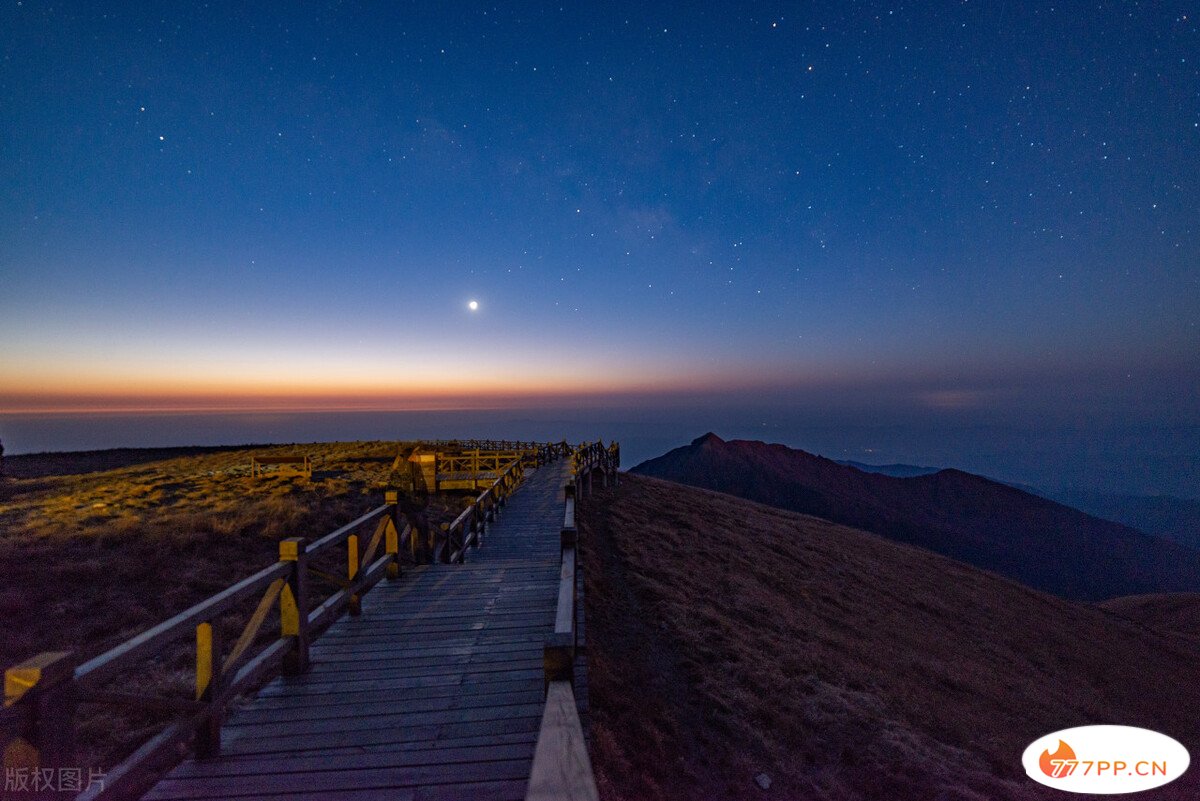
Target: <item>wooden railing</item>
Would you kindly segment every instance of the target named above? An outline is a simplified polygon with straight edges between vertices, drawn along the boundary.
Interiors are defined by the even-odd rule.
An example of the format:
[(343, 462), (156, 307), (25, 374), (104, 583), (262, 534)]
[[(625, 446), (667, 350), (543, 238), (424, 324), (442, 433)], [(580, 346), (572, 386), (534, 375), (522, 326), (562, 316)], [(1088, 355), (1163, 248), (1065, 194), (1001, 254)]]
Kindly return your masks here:
[[(486, 528), (524, 476), (525, 459), (512, 459), (499, 472), (498, 478), (451, 523), (432, 535), (429, 543), (401, 520), (397, 491), (386, 491), (384, 504), (313, 542), (296, 536), (279, 542), (279, 561), (133, 638), (79, 665), (70, 652), (45, 652), (6, 670), (4, 708), (0, 710), (0, 733), (5, 767), (29, 771), (72, 765), (75, 749), (74, 711), (79, 701), (96, 702), (180, 713), (178, 719), (103, 776), (103, 781), (75, 796), (81, 800), (136, 798), (176, 762), (190, 743), (199, 757), (216, 755), (221, 749), (221, 725), (227, 705), (238, 694), (254, 688), (275, 673), (302, 674), (309, 668), (309, 645), (344, 612), (360, 615), (362, 596), (383, 579), (401, 576), (400, 550), (407, 545), (418, 562), (428, 553), (442, 562), (462, 563), (467, 549), (480, 543)], [(195, 638), (194, 697), (186, 698), (157, 697), (140, 693), (136, 661), (157, 655), (189, 634)], [(259, 601), (241, 633), (226, 650), (219, 641), (213, 622), (258, 594)], [(345, 546), (345, 575), (320, 570), (309, 564), (313, 558)], [(309, 581), (315, 577), (340, 588), (324, 601), (310, 609)], [(254, 647), (269, 615), (278, 606), (279, 636), (264, 646)], [(551, 459), (564, 452), (559, 445), (539, 445), (537, 457)], [(363, 545), (357, 533), (373, 523), (374, 529)]]
[(438, 441), (422, 443), (410, 453), (400, 452), (393, 463), (393, 471), (401, 469), (403, 461), (409, 462), (414, 491), (439, 492), (453, 490), (477, 490), (488, 487), (513, 460), (520, 460), (525, 467), (537, 466), (570, 454), (573, 450), (565, 443), (527, 443), (504, 441)]
[(605, 487), (610, 480), (616, 485), (619, 476), (620, 452), (618, 443), (613, 442), (607, 447), (600, 441), (578, 445), (572, 453), (572, 477), (577, 489), (578, 497), (582, 498), (591, 494), (593, 487), (593, 476), (598, 473)]
[(493, 521), (499, 508), (504, 506), (508, 496), (524, 477), (525, 463), (518, 457), (508, 462), (506, 467), (497, 470), (500, 474), (494, 483), (482, 493), (452, 522), (441, 527), (443, 535), (435, 546), (434, 557), (436, 561), (462, 564), (467, 548), (481, 544), (487, 525)]
[(536, 450), (551, 444), (532, 441), (480, 439), (448, 440), (447, 439), (422, 441), (436, 448), (474, 450), (504, 451), (509, 450)]
[(610, 479), (615, 486), (618, 479), (619, 447), (615, 442), (606, 447), (599, 441), (581, 445), (572, 452), (572, 475), (564, 488), (564, 518), (560, 537), (561, 555), (560, 579), (554, 629), (547, 637), (543, 653), (546, 699), (525, 801), (599, 800), (598, 793), (574, 696), (574, 662), (578, 652), (577, 619), (577, 578), (578, 540), (575, 517), (577, 497), (590, 492), (594, 473), (599, 472), (606, 487)]
[(502, 440), (488, 440), (473, 439), (469, 440), (434, 440), (426, 443), (430, 448), (448, 453), (477, 451), (500, 452), (519, 452), (527, 461), (528, 466), (540, 465), (572, 453), (573, 448), (565, 441), (551, 443), (545, 442)]

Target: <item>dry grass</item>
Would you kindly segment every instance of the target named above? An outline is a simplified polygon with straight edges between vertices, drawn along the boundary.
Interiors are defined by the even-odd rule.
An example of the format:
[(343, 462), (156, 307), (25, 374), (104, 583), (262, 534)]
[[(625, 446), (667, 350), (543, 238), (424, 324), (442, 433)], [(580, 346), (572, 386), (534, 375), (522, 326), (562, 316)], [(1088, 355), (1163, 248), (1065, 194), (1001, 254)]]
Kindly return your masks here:
[[(152, 461), (153, 453), (79, 459), (79, 469), (97, 471), (69, 475), (71, 454), (26, 459), (21, 477), (0, 482), (0, 663), (10, 665), (40, 651), (70, 650), (83, 660), (127, 639), (275, 561), (280, 539), (292, 536), (320, 537), (382, 503), (382, 489), (390, 484), (390, 465), (378, 458), (397, 452), (395, 442), (359, 442), (263, 447)], [(86, 765), (109, 766), (163, 725), (164, 716), (89, 705), (81, 708), (81, 752)], [(114, 687), (128, 692), (187, 697), (192, 679), (191, 643), (183, 642), (114, 681)], [(250, 478), (250, 454), (304, 452), (314, 456), (313, 480), (279, 472), (257, 479)], [(462, 497), (436, 498), (429, 509), (430, 523), (452, 519), (462, 507)], [(236, 638), (254, 603), (220, 620), (220, 631), (227, 643)], [(344, 549), (323, 557), (326, 570), (344, 572)], [(126, 466), (104, 471), (114, 460)], [(262, 636), (278, 636), (273, 628)]]
[(1200, 593), (1178, 593), (1134, 596), (1127, 596), (1106, 601), (1099, 605), (1123, 617), (1157, 631), (1170, 633), (1200, 643)]
[[(1041, 788), (1022, 775), (1020, 752), (1036, 737), (1057, 729), (1091, 723), (1119, 723), (1163, 730), (1195, 752), (1200, 742), (1200, 645), (1149, 630), (1096, 607), (1064, 601), (928, 552), (813, 518), (650, 478), (623, 475), (621, 489), (600, 491), (581, 507), (580, 522), (586, 563), (590, 707), (594, 760), (604, 799), (782, 798), (845, 801), (852, 799), (937, 799), (941, 801), (1054, 798), (1062, 794)], [(1184, 799), (1200, 796), (1200, 777), (1193, 772), (1170, 786), (1138, 797)], [(765, 795), (751, 781), (762, 770), (775, 782)]]

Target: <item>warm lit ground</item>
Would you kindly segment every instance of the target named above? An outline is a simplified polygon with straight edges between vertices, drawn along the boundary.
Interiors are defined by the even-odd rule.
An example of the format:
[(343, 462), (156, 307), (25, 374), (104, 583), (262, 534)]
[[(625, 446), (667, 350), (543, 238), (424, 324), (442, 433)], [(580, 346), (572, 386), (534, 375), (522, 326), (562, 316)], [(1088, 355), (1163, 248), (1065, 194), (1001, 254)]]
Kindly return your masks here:
[[(727, 496), (645, 477), (624, 475), (620, 490), (601, 490), (581, 507), (580, 522), (585, 563), (590, 706), (594, 765), (605, 801), (650, 801), (654, 799), (749, 799), (990, 801), (1064, 796), (1028, 781), (1019, 762), (1024, 747), (1039, 736), (1069, 726), (1113, 722), (1161, 730), (1200, 753), (1200, 643), (1149, 629), (1103, 609), (1061, 600), (931, 553), (822, 521)], [(1200, 775), (1194, 770), (1170, 786), (1137, 795), (1146, 799), (1200, 798)], [(752, 780), (761, 771), (774, 781), (766, 794)]]
[[(213, 451), (156, 462), (155, 450), (11, 457), (5, 460), (8, 478), (0, 480), (0, 661), (6, 666), (43, 650), (72, 650), (83, 660), (140, 632), (275, 561), (281, 537), (319, 537), (382, 503), (397, 442), (357, 442)], [(86, 705), (81, 709), (83, 753), (90, 764), (108, 764), (162, 725), (161, 716), (128, 716), (110, 707)], [(158, 660), (145, 664), (113, 684), (123, 691), (186, 697), (192, 680), (191, 644), (185, 641)], [(314, 479), (279, 474), (250, 478), (250, 453), (309, 453), (314, 459)], [(460, 497), (436, 498), (428, 513), (433, 524), (458, 514)], [(254, 601), (222, 621), (226, 643), (236, 637)], [(339, 573), (345, 570), (344, 548), (337, 551), (322, 566)], [(314, 592), (327, 594), (333, 589), (314, 582)], [(275, 636), (275, 622), (265, 636)]]

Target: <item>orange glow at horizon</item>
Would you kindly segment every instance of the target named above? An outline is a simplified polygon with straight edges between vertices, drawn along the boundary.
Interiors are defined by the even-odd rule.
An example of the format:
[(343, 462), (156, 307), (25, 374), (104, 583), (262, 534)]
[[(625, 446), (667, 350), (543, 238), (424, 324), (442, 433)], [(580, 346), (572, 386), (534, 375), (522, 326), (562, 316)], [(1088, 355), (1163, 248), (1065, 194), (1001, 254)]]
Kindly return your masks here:
[(686, 373), (652, 376), (641, 370), (616, 370), (600, 366), (565, 368), (558, 371), (499, 365), (462, 367), (440, 374), (430, 370), (404, 369), (365, 371), (347, 367), (313, 369), (300, 376), (281, 369), (258, 372), (228, 370), (219, 375), (193, 372), (185, 374), (129, 368), (101, 375), (94, 372), (39, 369), (0, 378), (0, 412), (9, 413), (265, 410), (389, 410), (470, 409), (536, 406), (557, 402), (708, 391), (730, 383), (713, 375)]

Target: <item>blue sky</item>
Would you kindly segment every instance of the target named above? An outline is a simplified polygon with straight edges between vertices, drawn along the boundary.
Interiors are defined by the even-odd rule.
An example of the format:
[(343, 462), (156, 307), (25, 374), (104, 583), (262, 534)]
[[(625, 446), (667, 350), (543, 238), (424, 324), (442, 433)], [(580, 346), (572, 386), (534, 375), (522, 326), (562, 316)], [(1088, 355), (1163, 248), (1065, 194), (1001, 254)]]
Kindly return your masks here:
[(1091, 415), (1126, 424), (1199, 425), (1200, 354), (1200, 36), (1185, 3), (1045, 4), (945, 3), (729, 4), (703, 9), (657, 4), (366, 4), (149, 7), (144, 4), (18, 2), (0, 9), (0, 243), (0, 409), (469, 404), (551, 398), (715, 397), (792, 407), (818, 398), (871, 398), (877, 413), (1058, 421)]

